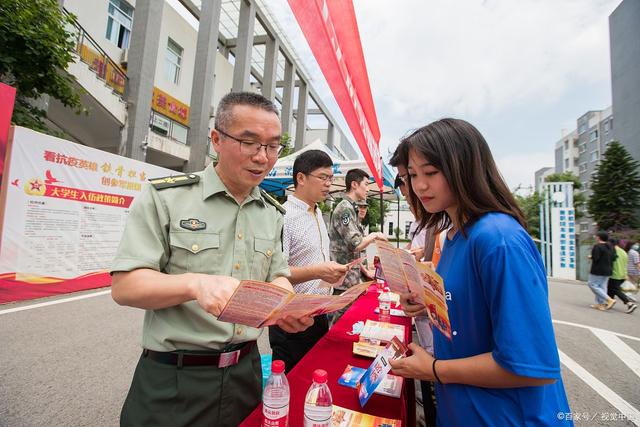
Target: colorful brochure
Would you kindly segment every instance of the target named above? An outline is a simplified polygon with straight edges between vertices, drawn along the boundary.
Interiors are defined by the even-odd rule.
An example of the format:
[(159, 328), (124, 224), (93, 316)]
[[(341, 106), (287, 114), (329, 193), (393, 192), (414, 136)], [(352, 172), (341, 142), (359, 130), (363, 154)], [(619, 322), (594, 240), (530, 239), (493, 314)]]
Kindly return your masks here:
[(443, 279), (425, 263), (418, 263), (412, 255), (404, 250), (394, 247), (387, 242), (376, 240), (375, 243), (377, 247), (381, 265), (386, 279), (387, 284), (392, 291), (398, 293), (405, 293), (412, 292), (418, 295), (414, 303), (428, 308), (428, 314), (431, 321), (447, 338), (451, 339), (451, 328), (449, 320)]
[[(402, 377), (390, 374), (387, 374), (375, 390), (374, 393), (397, 398), (400, 398), (403, 381)], [(348, 364), (345, 370), (337, 382), (340, 384), (352, 388), (356, 388), (360, 380), (366, 371), (365, 368), (356, 367)]]
[(219, 316), (218, 320), (231, 323), (236, 323), (258, 328), (273, 325), (278, 320), (287, 316), (298, 318), (306, 316), (315, 316), (336, 311), (346, 306), (352, 302), (370, 286), (371, 282), (363, 283), (352, 287), (340, 295), (335, 296), (329, 295), (320, 295), (298, 294), (271, 283), (255, 281), (241, 281)]
[(334, 404), (333, 409), (331, 424), (334, 427), (401, 427), (401, 421), (399, 420), (380, 417), (362, 413), (341, 407)]
[(361, 378), (357, 386), (359, 400), (361, 407), (363, 407), (391, 369), (389, 361), (404, 357), (408, 351), (407, 347), (395, 337), (394, 337), (384, 350), (377, 356)]

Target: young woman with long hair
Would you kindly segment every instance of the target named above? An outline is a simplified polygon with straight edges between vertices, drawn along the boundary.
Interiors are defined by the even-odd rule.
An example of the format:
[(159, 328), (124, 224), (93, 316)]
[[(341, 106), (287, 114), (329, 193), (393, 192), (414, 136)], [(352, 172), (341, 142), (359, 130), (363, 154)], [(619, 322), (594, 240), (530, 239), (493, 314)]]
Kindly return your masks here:
[[(569, 407), (562, 382), (559, 358), (549, 309), (546, 273), (539, 252), (527, 232), (524, 216), (497, 169), (487, 143), (478, 130), (466, 121), (455, 119), (442, 119), (419, 129), (402, 140), (410, 146), (407, 167), (411, 191), (421, 212), (422, 225), (442, 231), (450, 227), (437, 269), (445, 284), (452, 336), (450, 340), (434, 328), (434, 355), (411, 343), (412, 356), (391, 362), (394, 373), (404, 377), (436, 382), (437, 424), (441, 426), (519, 426), (572, 424)], [(407, 294), (401, 297), (404, 311), (411, 315), (425, 314), (426, 308), (411, 303), (417, 295)]]

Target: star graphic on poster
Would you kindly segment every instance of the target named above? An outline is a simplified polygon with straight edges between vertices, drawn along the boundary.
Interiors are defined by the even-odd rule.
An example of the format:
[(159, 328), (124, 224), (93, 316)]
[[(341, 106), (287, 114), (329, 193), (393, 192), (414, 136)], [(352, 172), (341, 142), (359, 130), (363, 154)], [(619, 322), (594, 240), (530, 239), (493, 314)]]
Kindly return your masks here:
[(41, 183), (37, 181), (33, 181), (29, 184), (31, 185), (31, 190), (39, 191), (41, 188)]

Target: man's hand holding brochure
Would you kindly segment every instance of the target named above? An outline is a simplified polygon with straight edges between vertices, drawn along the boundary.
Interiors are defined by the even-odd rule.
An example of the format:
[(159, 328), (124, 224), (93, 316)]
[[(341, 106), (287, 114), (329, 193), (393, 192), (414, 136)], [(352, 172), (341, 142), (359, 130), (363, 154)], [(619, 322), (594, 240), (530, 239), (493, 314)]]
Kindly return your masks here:
[(246, 280), (241, 282), (218, 317), (220, 321), (243, 324), (252, 327), (259, 328), (276, 324), (278, 320), (290, 316), (294, 318), (299, 318), (307, 316), (311, 317), (339, 310), (352, 302), (371, 285), (369, 281), (352, 287), (339, 296), (323, 295), (297, 294), (272, 283)]

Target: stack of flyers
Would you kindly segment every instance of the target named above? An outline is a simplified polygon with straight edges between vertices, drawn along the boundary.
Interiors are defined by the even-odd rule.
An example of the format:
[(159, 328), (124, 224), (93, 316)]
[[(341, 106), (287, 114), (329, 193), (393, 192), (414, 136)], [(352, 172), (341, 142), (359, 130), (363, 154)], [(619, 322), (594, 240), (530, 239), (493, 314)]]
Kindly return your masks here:
[(353, 354), (371, 358), (375, 358), (379, 353), (385, 349), (385, 346), (376, 345), (363, 341), (358, 342), (353, 342)]
[(383, 380), (386, 375), (391, 369), (389, 361), (404, 357), (409, 349), (396, 337), (393, 338), (386, 347), (375, 359), (360, 379), (357, 386), (359, 400), (362, 408), (364, 406), (378, 386)]
[(385, 418), (358, 412), (341, 407), (334, 404), (333, 408), (331, 424), (334, 427), (401, 427), (401, 420)]
[[(403, 378), (391, 374), (387, 374), (375, 390), (374, 393), (398, 398), (400, 397), (403, 382)], [(338, 381), (339, 384), (352, 388), (356, 388), (360, 380), (366, 371), (366, 369), (349, 365), (348, 365)]]
[(400, 341), (404, 342), (405, 334), (405, 327), (402, 325), (376, 321), (369, 319), (367, 319), (364, 327), (360, 334), (360, 341), (368, 342), (374, 344), (386, 343), (391, 341), (393, 337), (397, 337)]

